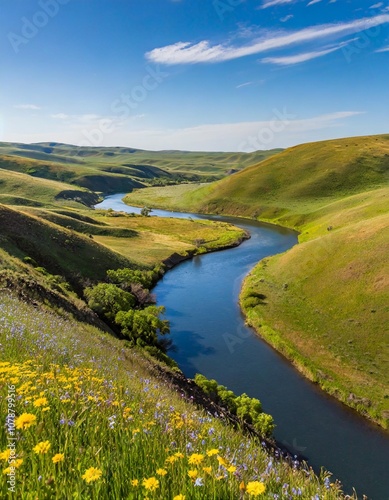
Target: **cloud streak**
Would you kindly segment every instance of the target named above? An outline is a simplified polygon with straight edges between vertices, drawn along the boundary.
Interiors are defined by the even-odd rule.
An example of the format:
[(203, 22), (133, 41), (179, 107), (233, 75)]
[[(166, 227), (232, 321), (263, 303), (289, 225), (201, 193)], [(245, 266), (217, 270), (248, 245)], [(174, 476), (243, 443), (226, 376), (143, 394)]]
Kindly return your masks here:
[(27, 110), (39, 110), (42, 108), (34, 104), (19, 104), (14, 106), (14, 108), (18, 109)]
[(270, 36), (255, 40), (250, 44), (242, 46), (233, 46), (226, 44), (220, 44), (212, 45), (209, 41), (205, 40), (195, 44), (188, 42), (178, 42), (174, 44), (159, 48), (154, 49), (146, 54), (146, 58), (151, 62), (169, 65), (223, 62), (272, 50), (279, 49), (301, 43), (311, 42), (317, 40), (328, 38), (335, 38), (359, 32), (377, 26), (384, 24), (389, 22), (389, 14), (383, 14), (372, 17), (364, 18), (345, 23), (327, 24), (314, 26), (288, 33), (276, 33)]
[(268, 57), (261, 60), (262, 63), (267, 63), (279, 65), (284, 66), (288, 65), (292, 65), (311, 60), (316, 58), (321, 57), (338, 50), (356, 39), (347, 42), (341, 43), (336, 46), (327, 49), (308, 52), (287, 56), (273, 57)]
[(262, 5), (261, 7), (262, 9), (275, 6), (287, 4), (292, 3), (293, 3), (297, 0), (265, 0)]

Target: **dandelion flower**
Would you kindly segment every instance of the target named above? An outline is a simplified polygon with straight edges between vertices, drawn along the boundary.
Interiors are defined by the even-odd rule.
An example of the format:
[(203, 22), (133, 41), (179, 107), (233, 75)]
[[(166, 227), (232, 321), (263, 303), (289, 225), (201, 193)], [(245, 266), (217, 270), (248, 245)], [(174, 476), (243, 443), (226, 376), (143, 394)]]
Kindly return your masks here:
[(159, 480), (154, 477), (149, 477), (151, 478), (145, 479), (143, 481), (143, 485), (147, 490), (154, 491), (158, 489), (159, 487)]
[(64, 454), (60, 453), (57, 453), (57, 454), (53, 456), (52, 461), (53, 463), (57, 463), (65, 461), (64, 460)]
[(198, 471), (194, 469), (188, 471), (188, 476), (193, 480), (195, 480), (196, 479), (198, 475)]
[(131, 480), (131, 485), (135, 487), (137, 487), (139, 485), (139, 481), (138, 479), (135, 479)]
[(236, 471), (237, 467), (233, 465), (232, 465), (228, 467), (227, 470), (228, 472), (233, 473)]
[(219, 463), (219, 465), (225, 466), (226, 467), (228, 466), (228, 462), (222, 457), (218, 455), (217, 458), (217, 459)]
[(266, 488), (264, 484), (262, 482), (256, 481), (250, 481), (252, 482), (248, 482), (246, 488), (246, 492), (250, 495), (255, 497), (259, 496), (264, 492)]
[(167, 473), (168, 472), (164, 469), (162, 468), (158, 468), (160, 469), (157, 469), (156, 473), (161, 476), (165, 476)]
[(10, 449), (7, 449), (2, 452), (0, 452), (0, 460), (8, 461), (8, 460), (10, 456)]
[(101, 476), (102, 475), (102, 471), (99, 469), (93, 467), (89, 467), (91, 468), (87, 469), (82, 477), (82, 479), (83, 479), (88, 483), (98, 480)]
[(33, 449), (33, 451), (37, 454), (46, 454), (49, 450), (51, 446), (50, 442), (48, 440), (38, 443)]
[(15, 422), (16, 428), (24, 430), (27, 429), (33, 425), (36, 424), (36, 416), (32, 414), (26, 413), (24, 413), (18, 417)]
[(195, 453), (193, 453), (189, 458), (188, 460), (189, 464), (195, 465), (199, 465), (203, 460), (204, 459), (204, 455)]
[(185, 500), (186, 498), (186, 496), (182, 494), (180, 494), (175, 496), (174, 496), (173, 500)]
[(33, 406), (37, 408), (40, 407), (45, 406), (49, 403), (48, 402), (46, 397), (42, 397), (37, 399), (33, 402)]
[(218, 449), (211, 449), (207, 451), (207, 456), (210, 457), (214, 455), (216, 455), (220, 452), (219, 451)]
[(17, 459), (11, 461), (11, 465), (5, 469), (3, 470), (3, 474), (7, 474), (12, 473), (23, 464), (23, 459)]

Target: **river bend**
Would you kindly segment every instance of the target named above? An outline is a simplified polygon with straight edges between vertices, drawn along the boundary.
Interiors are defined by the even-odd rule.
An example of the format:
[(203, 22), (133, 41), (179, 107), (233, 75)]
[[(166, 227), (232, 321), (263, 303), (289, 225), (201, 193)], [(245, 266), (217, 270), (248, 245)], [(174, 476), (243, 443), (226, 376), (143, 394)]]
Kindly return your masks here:
[[(296, 232), (274, 226), (239, 218), (206, 216), (153, 210), (152, 215), (166, 217), (184, 217), (216, 219), (232, 223), (249, 231), (252, 237), (238, 247), (195, 257), (180, 264), (166, 274), (153, 290), (157, 297), (158, 303), (166, 307), (166, 316), (171, 325), (171, 337), (176, 348), (168, 354), (176, 360), (186, 376), (192, 377), (198, 372), (216, 380), (238, 394), (244, 392), (260, 400), (265, 411), (273, 416), (277, 425), (274, 435), (277, 441), (298, 456), (303, 456), (316, 471), (323, 467), (333, 473), (333, 478), (339, 478), (348, 494), (355, 487), (360, 498), (365, 494), (374, 500), (389, 500), (389, 435), (322, 391), (318, 387), (301, 376), (291, 364), (246, 326), (238, 304), (238, 298), (242, 280), (256, 263), (264, 257), (285, 251), (297, 243)], [(138, 208), (126, 206), (121, 200), (124, 194), (109, 195), (98, 207), (130, 212), (139, 212)]]

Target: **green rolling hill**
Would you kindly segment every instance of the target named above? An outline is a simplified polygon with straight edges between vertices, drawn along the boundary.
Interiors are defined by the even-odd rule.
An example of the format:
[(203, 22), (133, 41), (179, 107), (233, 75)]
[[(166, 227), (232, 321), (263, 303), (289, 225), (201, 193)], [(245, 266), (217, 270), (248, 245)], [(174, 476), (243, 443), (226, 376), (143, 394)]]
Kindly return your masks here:
[[(249, 321), (261, 335), (296, 364), (302, 372), (338, 398), (385, 427), (389, 427), (389, 352), (387, 324), (389, 315), (388, 272), (389, 238), (389, 135), (349, 138), (305, 144), (288, 149), (260, 163), (219, 181), (202, 187), (186, 186), (139, 190), (126, 196), (126, 202), (158, 206), (159, 199), (166, 208), (236, 215), (263, 220), (296, 229), (300, 232), (300, 244), (284, 254), (267, 259), (259, 264), (245, 281), (241, 296), (241, 303)], [(263, 294), (267, 300), (258, 300)]]
[(281, 151), (279, 149), (252, 153), (218, 153), (171, 151), (148, 151), (117, 147), (81, 147), (57, 143), (24, 144), (12, 143), (0, 143), (0, 168), (25, 174), (35, 177), (63, 182), (102, 193), (127, 192), (150, 185), (176, 184), (180, 182), (203, 181), (215, 180), (242, 169)]

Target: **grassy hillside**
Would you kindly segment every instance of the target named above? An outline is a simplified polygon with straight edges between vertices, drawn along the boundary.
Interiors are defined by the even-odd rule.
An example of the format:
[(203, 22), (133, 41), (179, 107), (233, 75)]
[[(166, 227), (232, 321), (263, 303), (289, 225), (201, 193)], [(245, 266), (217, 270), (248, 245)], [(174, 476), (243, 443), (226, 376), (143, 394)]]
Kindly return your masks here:
[[(182, 190), (180, 186), (169, 188), (165, 196), (164, 204), (177, 209), (194, 209), (210, 213), (226, 213), (275, 221), (291, 227), (299, 227), (306, 221), (299, 219), (308, 213), (310, 218), (315, 210), (348, 196), (385, 186), (388, 180), (389, 158), (389, 135), (342, 139), (305, 144), (288, 149), (260, 163), (210, 185), (202, 187), (193, 185)], [(139, 204), (143, 199), (153, 206), (153, 189), (147, 189), (130, 194), (128, 198), (129, 204), (136, 200)], [(166, 193), (162, 188), (154, 192), (156, 201)]]
[(86, 147), (80, 148), (76, 146), (54, 143), (28, 144), (0, 143), (0, 168), (27, 174), (31, 176), (64, 182), (98, 192), (110, 193), (130, 191), (135, 188), (159, 184), (172, 184), (204, 179), (213, 180), (220, 178), (258, 162), (280, 151), (279, 149), (252, 153), (221, 153), (166, 151), (147, 151), (128, 148)]
[[(305, 499), (317, 497), (329, 500), (345, 498), (337, 484), (331, 484), (327, 472), (319, 479), (309, 470), (292, 469), (288, 462), (274, 458), (266, 451), (257, 437), (248, 437), (193, 404), (191, 385), (182, 378), (150, 361), (139, 350), (126, 347), (121, 342), (91, 326), (76, 321), (67, 315), (59, 316), (46, 307), (26, 304), (5, 291), (0, 289), (0, 334), (2, 341), (2, 360), (0, 367), (1, 414), (15, 410), (15, 453), (10, 456), (7, 428), (3, 425), (0, 432), (0, 459), (3, 471), (3, 478), (15, 478), (18, 498), (80, 498), (159, 498), (180, 500), (209, 498), (250, 500), (263, 493), (265, 497), (284, 496), (285, 491)], [(1, 497), (8, 498), (8, 483), (3, 479), (0, 485)], [(15, 470), (14, 476), (10, 476), (9, 458)], [(173, 384), (179, 380), (181, 387)]]
[(65, 204), (69, 206), (79, 207), (82, 205), (90, 206), (98, 202), (99, 198), (96, 194), (84, 189), (73, 186), (68, 184), (47, 179), (35, 178), (32, 179), (29, 175), (17, 172), (5, 170), (0, 168), (0, 203), (11, 205), (42, 206), (45, 204)]
[[(277, 256), (260, 263), (245, 282), (241, 297), (242, 306), (250, 322), (262, 336), (291, 359), (308, 376), (347, 404), (356, 408), (385, 427), (389, 427), (389, 347), (387, 341), (388, 306), (389, 300), (388, 288), (389, 164), (389, 135), (384, 135), (311, 143), (291, 148), (259, 164), (220, 181), (203, 187), (170, 187), (167, 192), (161, 187), (154, 195), (152, 189), (135, 191), (126, 197), (126, 202), (158, 206), (158, 199), (171, 208), (238, 215), (255, 218), (298, 229), (300, 244), (281, 256)], [(264, 302), (257, 298), (266, 295)]]
[[(0, 411), (2, 415), (15, 414), (15, 428), (2, 425), (0, 433), (0, 460), (3, 480), (0, 484), (0, 496), (7, 497), (8, 480), (15, 478), (18, 498), (38, 498), (173, 498), (181, 500), (188, 498), (250, 499), (259, 494), (280, 495), (288, 491), (308, 499), (316, 495), (329, 500), (345, 498), (338, 484), (330, 484), (329, 474), (324, 472), (318, 478), (310, 469), (295, 470), (287, 460), (276, 458), (259, 436), (247, 435), (238, 426), (232, 427), (225, 412), (176, 370), (170, 370), (155, 359), (166, 359), (161, 351), (156, 352), (151, 346), (133, 348), (128, 340), (118, 340), (119, 331), (102, 316), (97, 316), (84, 301), (85, 286), (106, 280), (106, 270), (119, 268), (146, 269), (169, 258), (172, 264), (188, 255), (237, 244), (245, 236), (244, 232), (227, 224), (216, 222), (164, 219), (89, 209), (71, 200), (57, 201), (58, 194), (68, 190), (69, 185), (4, 169), (0, 178), (3, 182), (2, 198), (10, 205), (0, 204)], [(9, 431), (16, 440), (15, 453), (9, 449)], [(214, 413), (224, 415), (224, 419), (212, 417)], [(142, 291), (136, 283), (134, 289), (141, 295)], [(138, 318), (146, 319), (138, 308)], [(206, 410), (195, 406), (194, 402), (205, 406)], [(87, 197), (94, 194), (78, 190)]]

